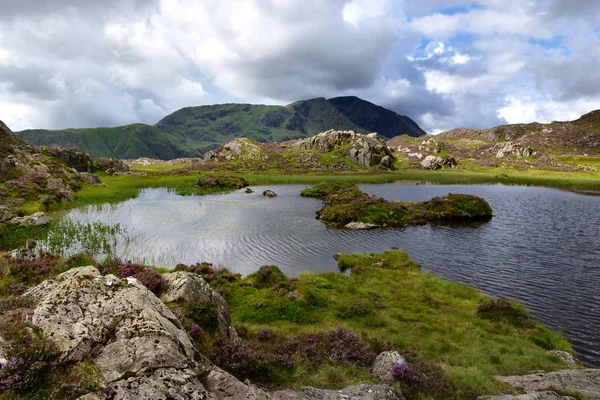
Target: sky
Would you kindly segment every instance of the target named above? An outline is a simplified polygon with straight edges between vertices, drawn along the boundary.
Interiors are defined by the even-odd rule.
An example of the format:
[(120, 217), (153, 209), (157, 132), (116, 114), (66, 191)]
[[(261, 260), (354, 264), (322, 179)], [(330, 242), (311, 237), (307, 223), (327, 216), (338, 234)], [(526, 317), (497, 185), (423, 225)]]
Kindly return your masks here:
[(595, 0), (155, 0), (0, 0), (0, 119), (15, 131), (31, 128), (61, 129), (120, 125), (138, 122), (153, 124), (181, 107), (223, 103), (287, 104), (302, 99), (355, 95), (410, 117), (431, 134), (459, 127), (487, 128), (502, 124), (570, 120), (600, 107), (600, 8)]

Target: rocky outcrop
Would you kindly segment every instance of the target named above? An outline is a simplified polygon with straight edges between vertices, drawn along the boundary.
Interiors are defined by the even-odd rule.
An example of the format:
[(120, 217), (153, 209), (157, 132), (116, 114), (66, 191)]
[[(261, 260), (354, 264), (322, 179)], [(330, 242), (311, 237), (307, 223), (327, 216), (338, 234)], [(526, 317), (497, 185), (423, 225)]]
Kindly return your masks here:
[(252, 160), (259, 160), (266, 161), (271, 157), (268, 151), (258, 143), (252, 140), (244, 138), (238, 138), (224, 145), (213, 151), (210, 151), (205, 154), (205, 161), (229, 161), (242, 158)]
[(79, 172), (91, 172), (93, 168), (92, 158), (86, 153), (80, 150), (72, 148), (66, 148), (61, 146), (49, 147), (42, 146), (40, 149), (40, 153), (46, 156), (54, 157), (62, 161), (66, 165), (74, 169)]
[(532, 148), (511, 142), (499, 143), (493, 146), (489, 151), (490, 153), (495, 154), (495, 158), (501, 158), (512, 155), (520, 157), (528, 157), (534, 155), (534, 152)]
[(93, 171), (101, 171), (105, 172), (110, 175), (117, 173), (123, 173), (131, 171), (129, 167), (125, 162), (117, 159), (107, 158), (98, 158), (92, 160), (92, 167)]
[(424, 140), (418, 147), (419, 152), (438, 153), (442, 150), (442, 147), (438, 140), (435, 138), (431, 138), (427, 140)]
[(375, 132), (367, 135), (360, 134), (353, 131), (339, 131), (331, 130), (319, 134), (313, 137), (301, 140), (293, 143), (293, 147), (308, 150), (313, 150), (321, 152), (330, 152), (336, 149), (343, 150), (346, 156), (355, 163), (367, 167), (380, 167), (386, 169), (391, 169), (395, 160), (394, 156), (384, 141)]
[(425, 169), (435, 170), (442, 168), (447, 167), (454, 168), (457, 164), (456, 160), (452, 156), (448, 156), (438, 157), (430, 155), (424, 158), (421, 162), (421, 166)]
[(511, 386), (528, 394), (534, 395), (540, 392), (552, 391), (577, 392), (585, 396), (590, 400), (600, 400), (600, 369), (586, 369), (582, 370), (564, 370), (555, 372), (534, 374), (522, 376), (517, 376), (495, 377), (499, 380)]
[(371, 372), (374, 376), (378, 377), (383, 382), (387, 383), (391, 383), (393, 379), (391, 372), (393, 366), (406, 364), (406, 360), (396, 351), (387, 351), (379, 354), (376, 358), (373, 364)]
[(322, 390), (310, 387), (304, 388), (300, 391), (285, 390), (279, 391), (273, 393), (273, 400), (364, 400), (401, 400), (406, 399), (397, 388), (383, 385), (358, 385), (339, 390)]
[(490, 397), (488, 396), (478, 398), (482, 400), (577, 400), (570, 396), (564, 396), (557, 393), (553, 391), (544, 391), (542, 392), (537, 392), (528, 394), (512, 395), (502, 395)]
[[(83, 184), (90, 183), (97, 183), (97, 179), (90, 176), (85, 173), (81, 174), (65, 163), (63, 158), (85, 170), (89, 170), (89, 156), (75, 150), (61, 150), (51, 155), (39, 153), (36, 148), (14, 136), (8, 127), (0, 121), (0, 205), (4, 207), (2, 211), (4, 223), (8, 221), (7, 215), (22, 215), (21, 205), (27, 201), (40, 203), (44, 205), (73, 199), (75, 191), (80, 189)], [(11, 218), (12, 224), (37, 224), (38, 216), (30, 218), (20, 219)]]
[(181, 302), (190, 303), (209, 303), (215, 305), (218, 312), (217, 335), (239, 343), (239, 338), (235, 329), (231, 324), (231, 320), (229, 310), (226, 302), (223, 297), (211, 288), (201, 275), (192, 273), (179, 271), (171, 273), (164, 274), (166, 285), (160, 297), (164, 303), (177, 303)]

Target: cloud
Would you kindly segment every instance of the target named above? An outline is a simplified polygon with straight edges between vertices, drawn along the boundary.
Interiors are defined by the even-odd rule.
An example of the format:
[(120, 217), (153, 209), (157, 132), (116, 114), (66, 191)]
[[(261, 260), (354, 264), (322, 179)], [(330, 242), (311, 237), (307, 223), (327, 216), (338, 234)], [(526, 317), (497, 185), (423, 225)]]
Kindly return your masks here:
[(219, 102), (251, 102), (284, 104), (301, 99), (322, 96), (356, 95), (409, 116), (431, 132), (462, 126), (486, 128), (500, 123), (567, 118), (600, 107), (600, 71), (595, 64), (600, 57), (600, 15), (587, 0), (483, 0), (475, 1), (453, 0), (143, 0), (0, 0), (0, 116), (14, 129), (83, 127), (141, 122), (154, 123), (177, 108)]

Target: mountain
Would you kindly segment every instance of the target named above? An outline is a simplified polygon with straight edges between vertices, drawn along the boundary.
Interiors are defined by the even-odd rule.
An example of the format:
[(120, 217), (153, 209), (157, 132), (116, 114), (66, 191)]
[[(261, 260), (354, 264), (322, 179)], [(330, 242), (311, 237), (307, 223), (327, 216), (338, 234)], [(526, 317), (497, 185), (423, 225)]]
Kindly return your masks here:
[(109, 157), (127, 159), (146, 157), (166, 160), (183, 157), (197, 157), (234, 139), (243, 137), (262, 142), (278, 142), (309, 137), (329, 129), (352, 130), (358, 133), (369, 133), (375, 131), (388, 138), (402, 134), (416, 137), (426, 133), (416, 123), (409, 118), (355, 97), (341, 97), (332, 99), (318, 98), (300, 101), (284, 106), (277, 106), (242, 104), (224, 104), (183, 108), (167, 116), (154, 125), (134, 124), (120, 127), (55, 130), (45, 130), (39, 129), (16, 132), (17, 136), (36, 145), (74, 147), (89, 153), (93, 157)]

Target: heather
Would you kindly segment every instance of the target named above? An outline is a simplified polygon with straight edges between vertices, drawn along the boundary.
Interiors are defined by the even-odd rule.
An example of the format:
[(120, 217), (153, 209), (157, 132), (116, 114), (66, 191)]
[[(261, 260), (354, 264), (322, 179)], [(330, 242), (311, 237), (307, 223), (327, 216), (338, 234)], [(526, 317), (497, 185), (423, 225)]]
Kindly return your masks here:
[(324, 205), (322, 209), (317, 212), (317, 218), (325, 222), (339, 226), (343, 226), (350, 223), (359, 222), (382, 226), (399, 227), (407, 225), (421, 225), (428, 222), (439, 224), (465, 220), (489, 219), (492, 215), (491, 207), (485, 200), (476, 196), (460, 194), (451, 194), (441, 197), (436, 197), (428, 201), (416, 203), (395, 201), (391, 202), (384, 199), (368, 195), (360, 190), (356, 184), (346, 183), (322, 183), (301, 191), (301, 196), (321, 198)]

